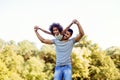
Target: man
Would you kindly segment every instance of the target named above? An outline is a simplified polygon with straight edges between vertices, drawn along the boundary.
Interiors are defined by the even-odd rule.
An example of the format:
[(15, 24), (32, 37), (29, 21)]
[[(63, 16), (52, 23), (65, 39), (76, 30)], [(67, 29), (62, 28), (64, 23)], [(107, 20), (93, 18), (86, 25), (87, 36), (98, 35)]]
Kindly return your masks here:
[(72, 80), (72, 73), (71, 58), (72, 49), (73, 47), (75, 42), (77, 42), (84, 36), (84, 32), (80, 24), (77, 20), (73, 20), (73, 23), (77, 25), (78, 27), (79, 33), (75, 38), (69, 39), (72, 35), (73, 33), (72, 29), (68, 29), (63, 36), (64, 37), (60, 40), (56, 39), (51, 40), (47, 39), (45, 39), (36, 31), (40, 28), (36, 26), (35, 28), (34, 26), (34, 30), (38, 38), (42, 43), (49, 44), (55, 44), (56, 48), (56, 64), (54, 76), (54, 80), (62, 80), (63, 77), (64, 79), (65, 80)]

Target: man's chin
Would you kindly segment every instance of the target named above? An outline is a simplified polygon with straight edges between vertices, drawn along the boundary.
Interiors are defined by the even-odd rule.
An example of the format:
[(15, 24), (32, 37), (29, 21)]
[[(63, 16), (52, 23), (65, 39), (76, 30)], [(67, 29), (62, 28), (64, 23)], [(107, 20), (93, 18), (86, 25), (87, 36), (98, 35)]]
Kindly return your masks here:
[(64, 38), (64, 40), (68, 40), (68, 38)]
[(63, 40), (64, 38), (64, 40), (68, 40), (68, 38), (64, 36)]

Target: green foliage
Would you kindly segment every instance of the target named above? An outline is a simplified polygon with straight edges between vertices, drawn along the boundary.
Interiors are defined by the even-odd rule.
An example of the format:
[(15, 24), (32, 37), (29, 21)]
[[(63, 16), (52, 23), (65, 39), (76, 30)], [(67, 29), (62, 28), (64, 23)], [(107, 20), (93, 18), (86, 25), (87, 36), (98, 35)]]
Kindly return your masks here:
[(25, 40), (18, 43), (18, 52), (17, 50), (18, 54), (19, 54), (23, 56), (25, 61), (29, 59), (31, 55), (37, 55), (35, 54), (39, 51), (38, 50), (35, 46), (34, 43), (31, 42), (27, 40)]
[[(0, 59), (0, 80), (7, 80), (8, 78), (8, 69), (3, 61)], [(0, 56), (1, 56), (1, 55), (0, 54)]]
[(45, 66), (43, 61), (38, 59), (34, 57), (32, 57), (24, 63), (24, 68), (22, 72), (22, 77), (26, 78), (24, 79), (27, 80), (44, 80), (46, 77), (45, 73), (42, 72), (44, 68), (44, 66)]
[(120, 71), (120, 47), (117, 47), (113, 46), (107, 49), (106, 50), (106, 54), (110, 56), (112, 60), (113, 60), (116, 67), (117, 68), (119, 69), (119, 73)]
[(49, 80), (53, 80), (54, 69), (55, 65), (55, 59), (56, 61), (55, 55), (55, 51), (53, 46), (51, 45), (44, 45), (41, 49), (41, 50), (39, 54), (41, 60), (42, 58), (45, 62), (45, 64), (44, 71), (46, 75), (48, 75), (50, 76), (45, 79)]
[(4, 72), (5, 68), (6, 70), (6, 74), (3, 75), (7, 77), (4, 77), (4, 79), (0, 79), (1, 80), (16, 80), (16, 78), (20, 80), (24, 80), (20, 77), (20, 72), (22, 71), (21, 67), (22, 68), (23, 61), (24, 63), (22, 56), (17, 55), (14, 50), (13, 46), (7, 45), (6, 45), (0, 54), (0, 60), (5, 63), (1, 65), (5, 67), (4, 68), (1, 72)]
[(72, 66), (73, 70), (72, 71), (73, 73), (72, 78), (75, 80), (77, 80), (81, 78), (87, 79), (88, 77), (89, 71), (87, 63), (84, 63), (86, 62), (81, 59), (80, 58), (78, 54), (73, 53), (72, 56)]
[[(33, 43), (26, 40), (22, 41), (17, 44), (16, 45), (14, 41), (5, 42), (4, 40), (0, 39), (0, 80), (42, 80), (53, 80), (54, 74), (54, 69), (56, 61), (56, 53), (53, 45), (43, 45), (43, 47), (39, 50), (35, 47)], [(91, 42), (93, 41), (87, 40), (87, 36), (84, 36), (75, 46), (73, 49), (72, 56), (71, 54), (72, 60), (72, 70), (73, 74), (72, 76), (72, 80), (120, 80), (120, 48), (118, 47), (111, 47), (105, 50), (102, 50), (99, 46), (98, 44), (94, 43)]]
[(40, 58), (44, 60), (46, 64), (47, 63), (50, 63), (54, 65), (55, 63), (56, 58), (55, 57), (55, 51), (53, 47), (54, 46), (48, 45), (44, 45), (41, 49), (41, 51), (39, 53)]
[[(0, 59), (6, 64), (7, 68), (9, 68), (10, 71), (15, 71), (20, 70), (20, 68), (21, 68), (24, 61), (23, 60), (22, 56), (17, 55), (14, 51), (14, 49), (10, 46), (9, 45), (5, 47), (5, 48), (1, 53)], [(15, 69), (18, 68), (17, 70)], [(20, 71), (18, 71), (18, 72), (19, 72)]]
[(1, 52), (6, 44), (4, 40), (0, 39), (0, 52)]
[(32, 42), (28, 41), (29, 40), (25, 40), (18, 43), (19, 50), (19, 52), (21, 55), (30, 54), (31, 56), (32, 52), (32, 51), (36, 51), (37, 49)]
[[(87, 73), (83, 75), (82, 72), (78, 74), (79, 73), (73, 73), (73, 75), (77, 75), (77, 78), (73, 76), (73, 79), (76, 80), (85, 80), (83, 79), (87, 80), (85, 79), (90, 80), (119, 80), (120, 78), (120, 73), (116, 67), (115, 66), (113, 60), (109, 57), (111, 56), (107, 56), (105, 51), (101, 50), (101, 48), (97, 45), (99, 44), (93, 44), (91, 41), (87, 40), (87, 38), (85, 35), (80, 42), (75, 45), (75, 51), (73, 48), (73, 50), (77, 55), (78, 53), (77, 57), (78, 56), (81, 58), (77, 58), (77, 59), (73, 65), (74, 69), (72, 70), (76, 69), (76, 70), (72, 72), (77, 72), (81, 71), (80, 65), (84, 65), (83, 64), (85, 65), (84, 68), (81, 69), (84, 69), (86, 72)], [(77, 65), (76, 67), (78, 68), (75, 68), (74, 66)], [(74, 60), (74, 57), (73, 58)]]
[(92, 44), (92, 41), (91, 40), (87, 40), (87, 37), (89, 36), (83, 36), (81, 40), (80, 41), (76, 43), (75, 47), (81, 47), (79, 48), (88, 47)]
[(91, 61), (89, 69), (90, 70), (89, 77), (90, 75), (90, 79), (95, 80), (93, 79), (97, 80), (96, 79), (102, 80), (100, 79), (107, 80), (115, 80), (120, 79), (120, 74), (118, 70), (115, 66), (113, 61), (111, 60), (110, 56), (106, 56), (106, 53), (103, 51), (97, 51), (93, 53), (92, 53), (90, 57), (91, 57)]

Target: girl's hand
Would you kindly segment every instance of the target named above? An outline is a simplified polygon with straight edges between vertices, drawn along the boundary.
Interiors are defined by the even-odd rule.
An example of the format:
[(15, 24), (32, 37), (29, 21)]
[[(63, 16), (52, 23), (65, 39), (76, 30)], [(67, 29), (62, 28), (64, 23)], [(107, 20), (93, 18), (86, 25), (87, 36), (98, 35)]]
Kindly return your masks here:
[(39, 26), (34, 26), (34, 30), (36, 33), (39, 28)]
[(75, 24), (76, 24), (77, 20), (75, 19), (71, 22)]
[(73, 21), (74, 24), (79, 24), (79, 21), (75, 19)]

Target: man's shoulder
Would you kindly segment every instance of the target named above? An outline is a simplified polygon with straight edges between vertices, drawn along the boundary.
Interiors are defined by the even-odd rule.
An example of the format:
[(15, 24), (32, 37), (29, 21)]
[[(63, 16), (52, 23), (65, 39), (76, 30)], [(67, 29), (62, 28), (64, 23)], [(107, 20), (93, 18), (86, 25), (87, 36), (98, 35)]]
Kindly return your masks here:
[(52, 39), (53, 43), (57, 42), (55, 41), (59, 42), (61, 40), (56, 39)]
[(70, 38), (69, 41), (71, 41), (75, 43), (75, 38)]
[(75, 40), (75, 38), (71, 38), (68, 40)]

